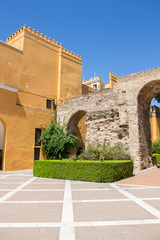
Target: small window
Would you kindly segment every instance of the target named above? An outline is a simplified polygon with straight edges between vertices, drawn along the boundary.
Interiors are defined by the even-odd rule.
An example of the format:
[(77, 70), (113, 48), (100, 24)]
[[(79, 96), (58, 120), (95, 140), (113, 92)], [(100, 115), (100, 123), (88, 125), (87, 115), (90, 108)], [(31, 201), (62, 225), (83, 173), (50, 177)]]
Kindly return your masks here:
[(97, 89), (97, 84), (94, 84), (93, 87), (96, 91)]
[(35, 148), (34, 151), (34, 160), (39, 160), (40, 156), (40, 148)]
[(51, 100), (47, 99), (46, 102), (46, 108), (51, 109)]
[(37, 128), (35, 130), (35, 146), (41, 146), (41, 142), (39, 142), (39, 139), (41, 135), (41, 129)]

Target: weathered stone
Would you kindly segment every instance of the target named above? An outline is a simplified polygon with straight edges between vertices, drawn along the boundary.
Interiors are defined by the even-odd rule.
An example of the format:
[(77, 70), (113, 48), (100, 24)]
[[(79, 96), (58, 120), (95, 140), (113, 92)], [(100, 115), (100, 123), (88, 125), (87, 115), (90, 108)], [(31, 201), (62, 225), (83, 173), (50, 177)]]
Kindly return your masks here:
[[(82, 112), (86, 114), (86, 125), (87, 129), (86, 136), (86, 145), (98, 141), (101, 143), (105, 140), (110, 142), (111, 145), (120, 142), (128, 149), (134, 161), (134, 170), (139, 171), (144, 168), (147, 168), (152, 166), (151, 158), (152, 156), (149, 114), (150, 103), (153, 97), (160, 92), (160, 68), (157, 68), (146, 71), (133, 74), (118, 78), (116, 83), (113, 89), (92, 93), (69, 99), (68, 100), (68, 104), (58, 106), (57, 116), (58, 116), (62, 122), (64, 120), (67, 124), (75, 115), (73, 114)], [(76, 120), (72, 122), (76, 125)], [(71, 128), (76, 129), (73, 125)]]

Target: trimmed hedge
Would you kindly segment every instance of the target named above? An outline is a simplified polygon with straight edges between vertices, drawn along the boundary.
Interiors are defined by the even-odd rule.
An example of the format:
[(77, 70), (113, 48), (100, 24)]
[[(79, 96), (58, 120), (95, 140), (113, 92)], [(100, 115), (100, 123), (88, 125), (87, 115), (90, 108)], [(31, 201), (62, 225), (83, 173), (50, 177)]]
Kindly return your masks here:
[(74, 180), (80, 181), (97, 182), (112, 182), (132, 176), (133, 170), (133, 162), (130, 160), (108, 161), (83, 161), (61, 160), (36, 160), (38, 161), (34, 161), (34, 165), (33, 172), (34, 176), (38, 177), (51, 178), (61, 179)]
[(157, 161), (157, 164), (160, 164), (160, 154), (154, 154), (151, 156), (156, 157)]

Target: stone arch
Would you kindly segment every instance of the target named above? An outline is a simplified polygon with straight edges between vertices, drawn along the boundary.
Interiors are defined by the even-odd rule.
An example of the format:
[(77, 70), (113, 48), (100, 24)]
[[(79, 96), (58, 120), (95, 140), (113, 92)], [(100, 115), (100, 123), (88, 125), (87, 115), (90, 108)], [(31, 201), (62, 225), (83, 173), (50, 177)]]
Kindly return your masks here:
[[(85, 140), (86, 130), (85, 119), (86, 111), (82, 110), (79, 110), (77, 111), (73, 114), (71, 116), (68, 122), (67, 127), (69, 129), (73, 132), (72, 133), (81, 139), (82, 140), (78, 141), (78, 146), (84, 148), (85, 146)], [(80, 127), (79, 125), (80, 123)]]
[(138, 94), (137, 99), (138, 106), (137, 110), (138, 114), (138, 130), (139, 140), (139, 144), (140, 164), (140, 169), (142, 169), (147, 168), (152, 166), (152, 148), (151, 137), (150, 118), (150, 103), (153, 98), (156, 94), (160, 93), (160, 80), (155, 80), (147, 83), (141, 88)]

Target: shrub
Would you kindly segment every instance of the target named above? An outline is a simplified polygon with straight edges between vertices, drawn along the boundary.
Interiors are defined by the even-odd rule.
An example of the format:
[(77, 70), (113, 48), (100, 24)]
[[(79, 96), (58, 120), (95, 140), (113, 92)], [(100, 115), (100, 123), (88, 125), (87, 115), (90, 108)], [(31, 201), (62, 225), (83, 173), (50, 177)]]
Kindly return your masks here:
[(50, 125), (46, 128), (44, 130), (41, 137), (40, 137), (39, 141), (42, 141), (42, 150), (43, 154), (46, 159), (58, 159), (67, 158), (71, 149), (75, 150), (74, 149), (77, 143), (77, 137), (72, 134), (70, 130), (67, 129), (65, 124), (61, 124), (60, 122), (56, 122), (55, 118), (52, 118), (51, 121)]
[(156, 157), (157, 161), (157, 164), (160, 164), (160, 154), (152, 154), (153, 157)]
[(40, 160), (34, 162), (34, 166), (33, 170), (34, 176), (39, 177), (51, 178), (62, 179), (95, 182), (113, 182), (125, 178), (132, 176), (133, 168), (133, 163), (131, 160), (121, 161), (82, 161), (60, 160)]
[(96, 145), (89, 145), (80, 155), (80, 157), (86, 160), (102, 160), (100, 161), (107, 160), (127, 160), (131, 159), (130, 155), (125, 151), (123, 145), (121, 144), (117, 144), (111, 147), (109, 143), (106, 144), (104, 141), (103, 145), (100, 145), (99, 143)]
[(155, 154), (160, 154), (160, 139), (158, 140), (157, 141), (155, 140), (152, 144), (152, 153)]

